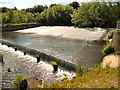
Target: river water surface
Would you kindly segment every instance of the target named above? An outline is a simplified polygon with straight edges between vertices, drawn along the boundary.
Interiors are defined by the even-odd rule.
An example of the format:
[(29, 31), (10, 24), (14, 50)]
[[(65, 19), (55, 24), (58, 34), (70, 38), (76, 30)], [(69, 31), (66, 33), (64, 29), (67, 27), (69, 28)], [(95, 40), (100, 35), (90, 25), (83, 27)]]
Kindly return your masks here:
[(99, 41), (97, 42), (88, 41), (78, 40), (70, 39), (60, 38), (53, 36), (47, 36), (34, 34), (28, 33), (11, 32), (3, 32), (3, 40), (7, 40), (13, 43), (25, 46), (29, 48), (31, 48), (45, 53), (56, 57), (64, 60), (70, 61), (75, 63), (79, 63), (78, 62), (82, 64), (89, 66), (87, 67), (91, 66), (90, 67), (101, 62), (102, 58), (103, 55), (101, 51), (102, 51), (103, 47), (103, 43)]
[[(91, 67), (95, 64), (100, 64), (101, 60), (102, 62), (103, 55), (101, 51), (102, 51), (104, 43), (98, 40), (97, 42), (84, 40), (71, 39), (63, 38), (55, 36), (47, 35), (41, 35), (33, 33), (28, 33), (16, 32), (10, 31), (12, 32), (3, 32), (2, 35), (2, 39), (5, 40), (9, 41), (13, 43), (28, 47), (29, 48), (37, 50), (61, 59), (64, 60), (76, 63), (77, 65), (78, 63), (88, 66), (86, 67)], [(41, 78), (42, 79), (45, 77), (47, 77), (48, 82), (53, 81), (49, 78), (52, 78), (56, 80), (57, 77), (62, 77), (60, 76), (53, 75), (53, 74), (50, 68), (53, 68), (50, 66), (47, 71), (47, 69), (39, 69), (42, 68), (40, 64), (34, 63), (35, 61), (36, 63), (35, 59), (32, 59), (32, 61), (26, 57), (22, 56), (18, 54), (15, 54), (14, 50), (11, 50), (11, 53), (6, 50), (2, 49), (0, 49), (0, 53), (6, 54), (5, 55), (5, 63), (3, 67), (3, 72), (4, 78), (2, 79), (6, 80), (13, 79), (9, 77), (10, 74), (13, 75), (13, 73), (21, 73), (25, 76), (36, 76)], [(10, 67), (11, 68), (13, 72), (9, 73), (5, 70)], [(95, 36), (91, 36), (94, 38), (95, 38)], [(85, 35), (84, 37), (86, 37)], [(44, 63), (43, 65), (45, 65)], [(6, 85), (5, 87), (7, 87)], [(10, 57), (7, 57), (8, 56)], [(8, 85), (9, 87), (9, 84)]]

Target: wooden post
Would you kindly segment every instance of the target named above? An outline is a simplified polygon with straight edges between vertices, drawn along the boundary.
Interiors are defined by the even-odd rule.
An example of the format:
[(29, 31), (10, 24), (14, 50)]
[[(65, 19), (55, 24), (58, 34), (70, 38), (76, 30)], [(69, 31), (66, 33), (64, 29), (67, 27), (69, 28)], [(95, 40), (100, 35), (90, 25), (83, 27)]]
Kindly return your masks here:
[(17, 51), (17, 48), (15, 46), (15, 51)]
[(37, 61), (38, 64), (40, 61), (40, 56), (38, 55), (36, 55)]
[(120, 51), (120, 31), (115, 31), (113, 35), (113, 46), (115, 51)]
[(26, 51), (24, 51), (24, 55), (26, 55)]

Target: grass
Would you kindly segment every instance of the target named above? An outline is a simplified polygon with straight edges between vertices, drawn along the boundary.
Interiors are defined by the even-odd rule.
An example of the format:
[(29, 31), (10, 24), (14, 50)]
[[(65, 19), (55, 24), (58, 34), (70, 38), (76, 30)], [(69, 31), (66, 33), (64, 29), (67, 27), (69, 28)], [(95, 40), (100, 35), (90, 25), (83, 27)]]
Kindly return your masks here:
[(101, 66), (97, 66), (92, 68), (91, 68), (89, 72), (86, 73), (81, 76), (82, 75), (78, 75), (71, 80), (66, 80), (58, 82), (53, 83), (49, 86), (46, 88), (117, 88), (118, 86), (118, 69), (120, 70), (120, 68), (109, 68), (110, 67), (103, 68), (99, 67)]

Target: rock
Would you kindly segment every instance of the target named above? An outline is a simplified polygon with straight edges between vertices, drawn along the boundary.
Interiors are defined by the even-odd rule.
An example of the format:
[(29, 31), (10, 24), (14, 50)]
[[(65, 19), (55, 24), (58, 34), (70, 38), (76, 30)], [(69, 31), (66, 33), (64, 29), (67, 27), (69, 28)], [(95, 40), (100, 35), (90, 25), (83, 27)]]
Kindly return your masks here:
[(108, 55), (104, 57), (102, 62), (101, 65), (103, 68), (108, 66), (111, 67), (118, 67), (120, 64), (120, 55)]

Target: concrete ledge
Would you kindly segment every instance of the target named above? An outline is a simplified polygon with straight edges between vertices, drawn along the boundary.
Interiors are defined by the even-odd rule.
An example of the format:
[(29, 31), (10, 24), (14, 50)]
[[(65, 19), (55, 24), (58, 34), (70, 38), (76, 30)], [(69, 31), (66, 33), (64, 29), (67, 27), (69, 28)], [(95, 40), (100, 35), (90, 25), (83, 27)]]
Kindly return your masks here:
[(15, 44), (7, 41), (0, 40), (0, 44), (1, 42), (4, 46), (4, 44), (10, 47), (17, 48), (19, 50), (23, 52), (26, 51), (26, 53), (35, 57), (37, 56), (35, 55), (39, 55), (40, 59), (42, 59), (44, 62), (44, 60), (49, 62), (49, 64), (52, 60), (53, 61), (57, 62), (58, 65), (70, 71), (75, 71), (77, 64), (73, 63), (68, 61), (62, 60), (53, 56), (49, 55), (46, 54), (36, 50), (28, 48), (24, 46)]

